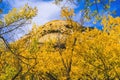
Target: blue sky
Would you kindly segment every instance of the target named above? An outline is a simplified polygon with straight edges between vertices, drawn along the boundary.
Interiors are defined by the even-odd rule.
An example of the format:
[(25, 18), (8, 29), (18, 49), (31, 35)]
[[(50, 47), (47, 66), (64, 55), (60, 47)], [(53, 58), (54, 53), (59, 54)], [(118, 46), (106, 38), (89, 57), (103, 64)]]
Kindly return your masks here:
[[(120, 16), (120, 0), (115, 0), (109, 5), (111, 6), (109, 10), (111, 11), (115, 10), (116, 12), (116, 14), (114, 14), (116, 15), (112, 14), (113, 17), (117, 17)], [(93, 22), (91, 21), (86, 23), (85, 22), (85, 26), (92, 26), (90, 27), (94, 26), (98, 28), (98, 29), (102, 29), (102, 26), (99, 20), (97, 24), (93, 24)], [(85, 0), (81, 0), (81, 2), (80, 2), (78, 7), (76, 8), (75, 9), (75, 13), (79, 13), (79, 9), (80, 10), (84, 8), (83, 4), (84, 6)], [(104, 10), (103, 7), (103, 5), (102, 4), (98, 4), (98, 6), (99, 14), (104, 15), (106, 15), (107, 11), (105, 10), (105, 12), (101, 12)], [(92, 5), (94, 6), (90, 7), (91, 10), (96, 10), (96, 5)], [(103, 3), (108, 3), (109, 0), (104, 0), (105, 2)], [(89, 1), (93, 1), (95, 0), (91, 0)], [(78, 17), (77, 22), (79, 19)]]
[[(60, 14), (61, 6), (58, 6), (53, 3), (53, 0), (3, 0), (2, 4), (1, 2), (0, 4), (0, 8), (4, 9), (3, 10), (3, 14), (1, 15), (0, 16), (1, 17), (8, 13), (12, 8), (18, 8), (22, 7), (26, 4), (31, 5), (29, 6), (35, 7), (35, 5), (38, 9), (38, 14), (37, 16), (33, 18), (32, 23), (32, 24), (29, 25), (26, 25), (27, 27), (24, 34), (25, 34), (30, 30), (28, 29), (32, 29), (31, 28), (33, 23), (35, 23), (39, 25), (42, 25), (52, 20), (61, 19), (60, 16)], [(66, 5), (74, 9), (76, 14), (76, 17), (75, 15), (74, 20), (80, 22), (81, 14), (79, 11), (80, 11), (80, 9), (84, 8), (84, 0), (80, 0), (83, 2), (77, 6), (74, 5), (69, 3), (69, 4)], [(110, 10), (116, 10), (117, 14), (112, 16), (116, 17), (119, 16), (120, 16), (120, 0), (117, 0), (111, 4), (111, 6)], [(97, 23), (96, 25), (93, 25), (92, 21), (87, 23), (86, 22), (85, 26), (98, 26), (96, 27), (100, 29), (103, 27), (99, 24), (101, 23)], [(103, 11), (102, 10), (102, 8), (100, 4), (98, 7), (99, 8), (99, 12)], [(20, 38), (23, 34), (23, 32), (21, 35), (21, 31), (20, 33), (18, 33), (17, 37), (19, 36)], [(93, 9), (96, 7), (94, 6), (91, 8)], [(64, 3), (65, 2), (61, 3), (64, 4)], [(67, 0), (63, 0), (65, 1)]]

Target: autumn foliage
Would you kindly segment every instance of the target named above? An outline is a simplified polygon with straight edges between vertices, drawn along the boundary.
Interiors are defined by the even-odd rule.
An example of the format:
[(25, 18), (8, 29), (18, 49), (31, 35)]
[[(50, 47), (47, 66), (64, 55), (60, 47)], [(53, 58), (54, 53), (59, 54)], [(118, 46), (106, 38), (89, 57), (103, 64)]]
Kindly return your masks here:
[[(111, 16), (105, 16), (102, 20), (103, 29), (102, 30), (98, 30), (97, 28), (92, 29), (88, 28), (84, 29), (79, 25), (73, 24), (73, 20), (72, 22), (71, 17), (73, 15), (73, 11), (68, 15), (66, 20), (70, 20), (67, 22), (69, 23), (74, 27), (70, 28), (71, 32), (69, 32), (66, 36), (63, 35), (63, 38), (59, 38), (59, 36), (60, 35), (65, 34), (58, 31), (57, 33), (58, 35), (59, 33), (58, 38), (53, 39), (45, 42), (41, 44), (39, 40), (41, 36), (40, 33), (42, 29), (43, 28), (40, 28), (35, 25), (33, 25), (33, 29), (29, 35), (17, 41), (10, 44), (11, 50), (16, 54), (12, 54), (7, 48), (5, 49), (0, 49), (0, 80), (9, 80), (13, 79), (14, 80), (15, 74), (16, 76), (15, 80), (97, 80), (119, 80), (120, 78), (120, 26), (120, 18), (118, 17), (114, 18)], [(62, 16), (67, 15), (63, 12)], [(54, 27), (56, 26), (52, 27), (51, 26), (51, 31)], [(64, 42), (62, 41), (64, 38), (65, 37), (65, 38)], [(63, 27), (62, 25), (61, 28)]]

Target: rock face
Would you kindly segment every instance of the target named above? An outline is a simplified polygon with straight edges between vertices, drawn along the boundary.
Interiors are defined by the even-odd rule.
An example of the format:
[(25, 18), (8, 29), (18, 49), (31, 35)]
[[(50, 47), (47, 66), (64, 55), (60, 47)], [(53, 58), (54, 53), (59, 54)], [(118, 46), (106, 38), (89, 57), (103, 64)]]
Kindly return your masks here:
[(43, 44), (47, 42), (55, 42), (55, 46), (56, 48), (58, 43), (62, 48), (65, 48), (64, 44), (67, 36), (73, 33), (73, 30), (76, 28), (81, 29), (82, 27), (81, 25), (76, 22), (71, 21), (57, 20), (53, 20), (55, 21), (51, 21), (42, 26), (41, 26), (37, 29), (35, 34), (31, 34), (34, 33), (32, 31), (21, 39), (22, 41), (23, 39), (25, 43), (30, 44), (30, 40), (27, 39), (32, 38), (33, 38), (33, 36), (37, 35), (38, 39), (38, 43), (41, 44)]
[(55, 40), (59, 40), (57, 39), (64, 41), (67, 35), (71, 34), (73, 31), (73, 30), (75, 27), (82, 28), (78, 23), (71, 21), (56, 20), (49, 22), (44, 25), (43, 26), (39, 28), (38, 33), (39, 31), (39, 39), (40, 37), (39, 42), (43, 43), (47, 41)]

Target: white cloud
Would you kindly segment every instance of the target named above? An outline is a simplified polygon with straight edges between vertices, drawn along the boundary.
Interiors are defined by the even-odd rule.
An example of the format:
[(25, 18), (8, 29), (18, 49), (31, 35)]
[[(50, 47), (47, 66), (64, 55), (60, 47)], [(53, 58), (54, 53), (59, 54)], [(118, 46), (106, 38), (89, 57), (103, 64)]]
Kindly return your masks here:
[[(60, 19), (60, 14), (61, 6), (58, 6), (54, 4), (54, 0), (14, 0), (10, 1), (8, 0), (9, 3), (12, 7), (19, 8), (25, 5), (26, 4), (27, 4), (33, 7), (37, 7), (38, 9), (38, 13), (36, 17), (34, 18), (33, 19), (33, 23), (35, 23), (39, 25), (42, 25), (46, 23), (47, 22), (52, 21), (50, 20)], [(64, 5), (68, 6), (72, 8), (76, 8), (76, 6), (71, 3), (67, 2), (66, 4), (66, 0), (62, 0), (64, 1), (60, 4), (63, 6)]]
[[(51, 20), (59, 19), (60, 17), (59, 18), (60, 14), (60, 7), (57, 6), (51, 2), (42, 2), (40, 3), (36, 3), (38, 4), (37, 9), (38, 7), (38, 15), (33, 19), (33, 23), (35, 20), (35, 23), (39, 24), (43, 24)], [(35, 5), (36, 5), (37, 4), (35, 4)]]
[(35, 5), (38, 9), (38, 13), (36, 17), (34, 18), (33, 19), (33, 23), (35, 23), (41, 25), (42, 25), (47, 22), (51, 20), (59, 19), (60, 17), (60, 10), (61, 8), (54, 4), (53, 5), (53, 1), (46, 1), (48, 2), (41, 0), (42, 1), (28, 0), (30, 1), (26, 0), (13, 0), (13, 2), (11, 1), (10, 3), (12, 7), (20, 8), (21, 7), (25, 5), (26, 4), (31, 5), (29, 6), (35, 7)]

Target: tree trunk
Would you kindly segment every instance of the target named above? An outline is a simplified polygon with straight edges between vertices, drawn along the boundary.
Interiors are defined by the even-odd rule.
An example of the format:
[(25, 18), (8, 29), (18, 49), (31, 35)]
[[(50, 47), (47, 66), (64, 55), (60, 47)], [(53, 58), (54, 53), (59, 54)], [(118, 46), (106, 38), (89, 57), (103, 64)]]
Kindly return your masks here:
[(70, 73), (68, 71), (66, 74), (66, 80), (71, 80), (70, 77)]

